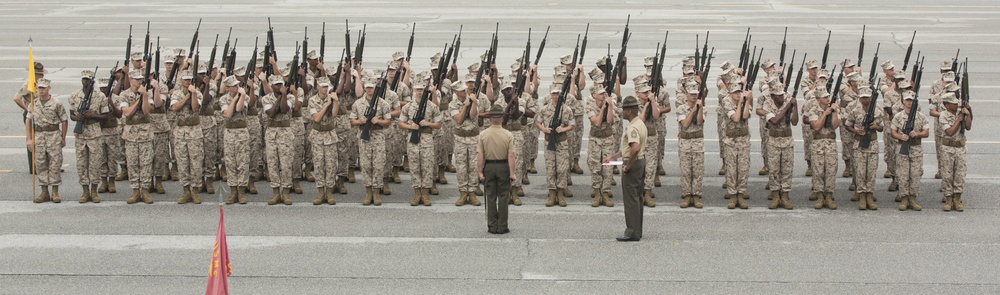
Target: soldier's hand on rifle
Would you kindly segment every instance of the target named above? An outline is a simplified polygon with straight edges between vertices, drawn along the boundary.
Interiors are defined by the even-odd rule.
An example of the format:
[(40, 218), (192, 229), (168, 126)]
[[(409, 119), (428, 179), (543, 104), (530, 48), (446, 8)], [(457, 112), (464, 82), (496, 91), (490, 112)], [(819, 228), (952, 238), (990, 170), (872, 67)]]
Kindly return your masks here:
[(275, 63), (275, 64), (277, 63), (274, 55), (270, 55), (269, 58), (269, 62), (271, 63)]
[(191, 84), (187, 87), (188, 93), (193, 93), (197, 91), (197, 88), (192, 84)]
[(906, 134), (901, 134), (900, 137), (901, 135), (901, 140), (904, 141), (908, 141), (910, 138), (910, 136)]
[(209, 84), (211, 80), (210, 76), (208, 76), (206, 75), (205, 77), (201, 78), (203, 85), (209, 85)]
[(697, 99), (695, 103), (697, 107), (698, 106), (704, 107), (703, 102), (703, 100), (699, 99), (698, 100)]
[(790, 106), (793, 107), (797, 105), (797, 101), (796, 98), (792, 97), (789, 102), (790, 102)]
[(94, 116), (94, 112), (93, 111), (88, 109), (89, 110), (84, 111), (83, 115), (82, 113), (82, 118), (92, 118)]
[(910, 133), (908, 135), (909, 138), (914, 138), (918, 137), (918, 133), (915, 131), (910, 131)]
[(247, 94), (246, 89), (241, 87), (242, 88), (238, 88), (238, 93), (241, 95), (245, 95)]
[(422, 120), (419, 124), (420, 127), (427, 127), (431, 125), (432, 123), (426, 120)]
[(877, 130), (879, 126), (878, 123), (874, 122), (872, 122), (869, 127), (869, 128), (873, 130)]
[(74, 111), (72, 111), (70, 116), (72, 120), (77, 121), (83, 120), (83, 119), (82, 115)]
[(137, 92), (141, 94), (146, 92), (147, 90), (146, 86), (140, 83), (139, 87)]
[(438, 90), (437, 89), (434, 85), (427, 85), (425, 90), (427, 91), (431, 91), (429, 92), (433, 93)]
[(293, 97), (297, 97), (297, 87), (293, 87), (289, 88), (290, 95), (291, 93)]

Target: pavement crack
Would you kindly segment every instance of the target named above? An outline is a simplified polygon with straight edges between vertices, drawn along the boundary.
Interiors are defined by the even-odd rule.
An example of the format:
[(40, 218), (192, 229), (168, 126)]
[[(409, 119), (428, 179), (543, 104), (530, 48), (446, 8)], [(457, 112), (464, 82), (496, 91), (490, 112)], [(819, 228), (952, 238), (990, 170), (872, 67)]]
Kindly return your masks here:
[(531, 256), (532, 256), (531, 251), (531, 239), (525, 239), (525, 245), (526, 255), (524, 261), (520, 264), (518, 268), (518, 272), (519, 278), (523, 280), (525, 279), (524, 275), (524, 271), (525, 267), (530, 260)]

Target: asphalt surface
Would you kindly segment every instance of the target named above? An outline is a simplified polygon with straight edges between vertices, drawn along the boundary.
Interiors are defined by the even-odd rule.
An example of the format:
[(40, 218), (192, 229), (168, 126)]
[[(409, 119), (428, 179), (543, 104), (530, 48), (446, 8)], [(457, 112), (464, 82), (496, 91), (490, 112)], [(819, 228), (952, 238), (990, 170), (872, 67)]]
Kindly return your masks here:
[[(669, 125), (663, 186), (654, 190), (658, 207), (645, 209), (645, 235), (640, 243), (614, 242), (624, 228), (619, 186), (614, 188), (616, 207), (590, 208), (590, 175), (573, 175), (575, 196), (566, 208), (545, 208), (544, 160), (537, 159), (541, 174), (531, 175), (524, 206), (511, 208), (511, 234), (497, 236), (486, 233), (483, 207), (455, 207), (455, 177), (452, 173), (431, 207), (410, 207), (409, 175), (405, 175), (381, 207), (360, 206), (362, 185), (349, 183), (350, 195), (337, 195), (338, 205), (312, 206), (316, 188), (304, 181), (305, 194), (293, 196), (294, 206), (266, 206), (266, 182), (256, 183), (262, 194), (249, 196), (252, 204), (226, 207), (229, 248), (234, 269), (229, 285), (234, 294), (418, 293), (425, 294), (510, 293), (644, 293), (1000, 293), (997, 225), (1000, 206), (992, 192), (1000, 188), (997, 162), (1000, 142), (991, 128), (998, 124), (996, 91), (1000, 62), (996, 55), (1000, 10), (994, 1), (939, 1), (873, 2), (761, 1), (706, 3), (651, 1), (507, 1), (492, 3), (470, 1), (404, 2), (301, 1), (172, 1), (168, 3), (100, 2), (0, 3), (0, 24), (7, 29), (0, 41), (0, 93), (13, 94), (24, 80), (28, 37), (34, 40), (35, 59), (46, 64), (56, 97), (64, 101), (79, 84), (78, 72), (100, 65), (102, 77), (123, 55), (129, 25), (133, 25), (133, 44), (141, 44), (146, 20), (165, 48), (186, 47), (201, 17), (201, 56), (206, 57), (215, 34), (225, 35), (230, 25), (239, 41), (239, 63), (249, 59), (251, 38), (265, 36), (268, 16), (272, 18), (280, 62), (287, 61), (308, 25), (311, 47), (318, 48), (321, 22), (327, 22), (327, 60), (343, 48), (344, 20), (349, 18), (353, 42), (362, 24), (367, 24), (366, 67), (379, 68), (394, 51), (404, 51), (414, 21), (417, 25), (413, 62), (415, 70), (428, 70), (430, 57), (463, 26), (463, 49), (457, 64), (463, 69), (485, 51), (496, 23), (500, 22), (498, 67), (502, 70), (522, 52), (529, 27), (535, 50), (547, 25), (552, 27), (539, 66), (545, 88), (559, 56), (572, 53), (577, 36), (591, 23), (585, 69), (611, 44), (616, 55), (626, 17), (631, 13), (630, 77), (640, 72), (640, 58), (653, 54), (665, 31), (670, 31), (664, 76), (671, 81), (680, 75), (681, 58), (692, 54), (696, 36), (711, 30), (710, 47), (716, 47), (714, 66), (727, 59), (735, 62), (747, 27), (767, 58), (777, 59), (784, 28), (788, 26), (788, 48), (816, 60), (821, 56), (828, 29), (833, 31), (829, 63), (845, 58), (856, 59), (862, 25), (867, 25), (864, 65), (866, 74), (877, 43), (880, 61), (890, 59), (899, 67), (913, 30), (918, 30), (914, 49), (927, 56), (923, 102), (940, 61), (954, 57), (957, 48), (968, 61), (976, 123), (969, 136), (969, 162), (964, 213), (941, 212), (933, 145), (926, 141), (921, 195), (922, 212), (897, 212), (886, 179), (877, 179), (878, 211), (857, 211), (846, 188), (851, 180), (838, 177), (838, 211), (811, 209), (801, 141), (797, 142), (792, 210), (766, 210), (766, 177), (752, 173), (750, 210), (725, 210), (715, 129), (706, 130), (705, 209), (679, 209), (675, 125)], [(61, 204), (32, 204), (31, 176), (27, 173), (21, 111), (10, 102), (0, 105), (0, 253), (0, 294), (190, 294), (204, 291), (218, 217), (213, 195), (200, 205), (172, 205), (181, 190), (178, 182), (166, 182), (168, 195), (154, 195), (154, 205), (126, 205), (127, 182), (118, 182), (119, 193), (102, 195), (103, 203), (79, 205), (72, 135), (66, 143)], [(758, 140), (751, 147), (751, 172), (762, 167)], [(708, 122), (714, 120), (715, 100), (710, 98)]]

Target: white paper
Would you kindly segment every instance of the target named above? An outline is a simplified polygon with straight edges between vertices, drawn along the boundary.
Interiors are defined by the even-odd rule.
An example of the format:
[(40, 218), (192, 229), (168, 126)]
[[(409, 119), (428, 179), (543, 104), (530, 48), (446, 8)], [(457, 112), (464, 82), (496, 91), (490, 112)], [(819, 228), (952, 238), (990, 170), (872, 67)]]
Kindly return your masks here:
[(610, 161), (601, 165), (608, 166), (620, 166), (624, 164), (624, 162), (622, 161)]

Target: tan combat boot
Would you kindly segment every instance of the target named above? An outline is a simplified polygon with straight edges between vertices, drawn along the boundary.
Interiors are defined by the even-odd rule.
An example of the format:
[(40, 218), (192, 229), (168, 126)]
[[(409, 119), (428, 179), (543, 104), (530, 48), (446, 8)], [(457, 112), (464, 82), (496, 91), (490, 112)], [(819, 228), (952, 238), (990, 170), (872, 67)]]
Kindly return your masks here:
[(127, 166), (125, 165), (120, 165), (120, 172), (115, 178), (116, 181), (124, 181), (128, 180), (128, 173)]
[(876, 210), (879, 208), (878, 207), (875, 203), (875, 198), (873, 193), (867, 193), (865, 194), (866, 198), (866, 201), (868, 209), (869, 210)]
[(326, 201), (326, 190), (328, 190), (324, 187), (325, 188), (317, 188), (318, 192), (313, 202), (314, 205), (320, 205), (325, 203)]
[(824, 193), (826, 207), (830, 209), (835, 210), (837, 209), (837, 205), (835, 202), (832, 192), (826, 192), (828, 193)]
[(916, 199), (916, 195), (912, 195), (912, 194), (908, 196), (911, 208), (915, 211), (920, 211), (922, 210), (922, 206), (917, 203)]
[(579, 165), (578, 161), (573, 161), (572, 165), (571, 170), (570, 172), (574, 174), (583, 174), (583, 170), (582, 169)]
[(190, 186), (184, 186), (182, 195), (178, 198), (177, 203), (180, 204), (184, 204), (190, 201), (192, 197), (191, 194), (191, 190)]
[(436, 195), (440, 194), (439, 193), (439, 191), (435, 182), (432, 181), (432, 185), (430, 189), (428, 189), (429, 194)]
[(737, 205), (737, 201), (735, 201), (739, 198), (734, 195), (726, 194), (727, 200), (728, 198), (727, 207), (729, 209), (735, 209)]
[(91, 194), (89, 189), (89, 185), (83, 185), (82, 187), (83, 191), (82, 195), (79, 198), (79, 203), (83, 204), (89, 201), (91, 197)]
[(456, 173), (457, 169), (456, 166), (453, 165), (453, 156), (449, 154), (446, 167), (446, 171), (450, 173)]
[(98, 193), (104, 193), (108, 192), (108, 183), (106, 179), (107, 178), (101, 177), (100, 182), (100, 184), (98, 188)]
[(779, 191), (771, 191), (768, 196), (771, 200), (771, 201), (768, 205), (768, 209), (777, 209), (781, 202), (781, 192)]
[[(466, 192), (467, 196), (467, 204), (470, 204), (474, 206), (480, 206), (482, 203), (478, 200), (473, 192)], [(520, 200), (517, 201), (520, 202)]]
[(372, 193), (372, 204), (375, 206), (380, 206), (383, 204), (382, 203), (378, 189), (373, 187), (371, 190), (372, 190), (371, 195)]
[(336, 203), (333, 192), (334, 188), (327, 187), (325, 193), (325, 197), (327, 201), (327, 204), (331, 205), (335, 205)]
[(702, 209), (703, 208), (703, 204), (701, 201), (702, 196), (700, 195), (694, 195), (692, 196), (693, 200), (693, 206), (698, 209)]
[(861, 210), (867, 210), (868, 206), (866, 205), (868, 204), (867, 199), (867, 193), (855, 193), (854, 196), (856, 197), (852, 197), (852, 202), (854, 199), (858, 199), (859, 204), (858, 205), (858, 209)]
[(590, 193), (591, 198), (595, 198), (599, 197), (601, 193), (599, 188), (593, 188), (592, 191), (591, 195)]
[[(563, 188), (562, 187), (563, 197), (570, 198), (574, 196), (572, 192), (567, 188)], [(570, 185), (572, 184), (567, 184)]]
[(422, 189), (420, 188), (414, 188), (414, 195), (410, 202), (410, 206), (416, 206), (420, 204), (422, 200), (421, 199)]
[[(481, 187), (477, 185), (475, 191), (475, 195), (478, 196), (483, 196), (484, 194)], [(520, 195), (520, 196), (524, 196), (522, 195), (524, 194)], [(521, 192), (523, 193), (523, 190)]]
[(156, 177), (160, 178), (164, 180), (169, 180), (171, 176), (170, 175), (169, 163), (167, 163), (166, 167), (162, 170), (162, 174), (160, 175), (154, 175), (154, 177)]
[(762, 169), (758, 171), (758, 175), (764, 176), (762, 175), (768, 175), (769, 173), (769, 171), (767, 167), (765, 166), (761, 168)]
[(745, 200), (745, 198), (737, 198), (737, 206), (741, 209), (747, 209), (749, 208), (748, 204)]
[(792, 203), (789, 198), (789, 196), (790, 192), (784, 191), (780, 193), (781, 201), (781, 202), (784, 209), (789, 210), (793, 209), (794, 207)]
[(162, 183), (163, 179), (162, 179), (159, 177), (155, 177), (154, 188), (155, 192), (158, 194), (164, 194), (166, 193)]
[(904, 211), (908, 209), (909, 207), (909, 201), (908, 196), (897, 195), (897, 199), (901, 200), (900, 204), (898, 207), (898, 208), (900, 211)]
[(549, 189), (548, 192), (548, 198), (544, 205), (547, 207), (553, 207), (556, 201), (556, 189)]
[(292, 198), (290, 197), (291, 189), (292, 188), (282, 188), (281, 193), (281, 198), (284, 204), (287, 205), (292, 205)]
[(853, 178), (852, 181), (850, 185), (849, 186), (849, 191), (856, 191), (856, 182)]
[(198, 191), (199, 190), (193, 189), (191, 195), (191, 199), (194, 204), (201, 204), (202, 202), (202, 200), (199, 194), (198, 195)]
[(593, 199), (591, 205), (593, 207), (597, 207), (601, 205), (603, 197), (601, 195), (599, 191), (599, 189), (594, 189), (595, 191), (592, 195)]
[(346, 177), (338, 177), (337, 185), (336, 189), (337, 188), (338, 193), (343, 194), (347, 194), (347, 190), (345, 185)]
[(608, 207), (612, 207), (615, 205), (614, 204), (610, 199), (612, 196), (611, 192), (603, 192), (601, 196), (603, 205)]
[(567, 176), (567, 185), (572, 187), (573, 183), (572, 177)]
[(565, 198), (565, 192), (568, 191), (564, 188), (561, 188), (556, 190), (556, 204), (561, 207), (563, 207), (567, 206), (567, 204)]
[[(508, 203), (515, 205), (515, 206), (519, 206), (522, 205), (522, 201), (518, 196), (517, 194), (514, 194), (510, 196), (510, 202)], [(475, 195), (470, 193), (470, 195), (474, 201), (475, 199), (478, 207), (478, 200), (476, 200)]]
[(821, 209), (824, 207), (825, 203), (825, 193), (819, 192), (814, 192), (813, 194), (817, 196), (816, 202), (814, 206), (815, 209)]
[(524, 196), (525, 194), (525, 193), (522, 186), (518, 186), (513, 188), (514, 190), (514, 196)]
[(170, 180), (177, 181), (179, 180), (179, 175), (176, 164), (174, 165), (172, 165), (169, 171), (170, 171)]
[(529, 176), (528, 178), (526, 174), (521, 180), (521, 184), (524, 185), (530, 185), (531, 182), (530, 181)]
[[(409, 158), (404, 156), (404, 159), (402, 168), (404, 172), (409, 172), (411, 171), (410, 168), (408, 159)], [(353, 184), (353, 181), (352, 182)]]
[(611, 184), (612, 186), (616, 186), (617, 184), (617, 182), (615, 178), (613, 177), (611, 177)]
[(813, 176), (811, 161), (807, 161), (807, 167), (806, 171), (805, 176), (809, 177)]
[(290, 193), (293, 192), (296, 194), (302, 194), (302, 191), (300, 183), (300, 179), (296, 178), (294, 178), (292, 182), (292, 188), (289, 189)]
[(354, 169), (348, 169), (347, 178), (347, 182), (350, 183), (354, 183), (356, 182), (355, 171)]
[(107, 192), (112, 193), (117, 193), (116, 184), (112, 177), (108, 177), (107, 180), (108, 183)]
[(662, 185), (660, 181), (660, 179), (658, 175), (656, 176), (654, 176), (654, 186), (657, 187), (661, 187)]
[(365, 194), (364, 198), (362, 202), (362, 205), (366, 206), (371, 205), (373, 198), (372, 193), (372, 189), (369, 187), (365, 187)]
[(270, 205), (275, 205), (281, 201), (281, 189), (279, 188), (272, 188), (273, 192), (273, 194), (272, 198), (268, 199), (267, 204)]
[(853, 176), (850, 170), (851, 164), (850, 166), (850, 161), (845, 160), (845, 168), (843, 174), (842, 172), (842, 177), (845, 178)]
[(954, 210), (958, 211), (959, 212), (964, 212), (964, 205), (962, 202), (962, 193), (955, 193), (953, 196)]
[(463, 206), (466, 204), (466, 200), (468, 197), (468, 192), (460, 192), (460, 196), (457, 201), (456, 199), (455, 205), (458, 206)]
[(662, 164), (660, 165), (658, 165), (657, 168), (656, 174), (660, 176), (662, 176), (666, 175), (665, 171)]
[(304, 177), (307, 182), (315, 182), (315, 178), (312, 173), (313, 169), (313, 164), (306, 164), (306, 166), (304, 172)]
[[(894, 179), (893, 179), (887, 190), (891, 192), (894, 191), (898, 191), (898, 186), (899, 188), (898, 182)], [(896, 201), (899, 202), (899, 200)]]
[(856, 193), (852, 194), (851, 201), (855, 201), (855, 202), (860, 200), (862, 202), (864, 201), (861, 195), (864, 193), (860, 193), (854, 192)]
[(438, 171), (438, 180), (437, 182), (441, 184), (448, 184), (448, 181), (445, 176), (445, 172), (446, 166), (440, 166), (437, 171)]
[[(536, 166), (533, 160), (530, 162), (530, 166), (528, 170), (528, 173), (532, 174), (536, 174), (538, 173), (536, 167)], [(617, 174), (619, 173), (614, 173)], [(615, 169), (617, 169), (616, 167)]]
[(149, 204), (153, 204), (154, 202), (153, 198), (149, 195), (149, 191), (148, 188), (140, 188), (139, 192), (140, 196), (144, 203)]
[(234, 186), (228, 186), (230, 187), (230, 191), (225, 201), (226, 204), (229, 205), (236, 203), (238, 198), (238, 187)]
[(648, 190), (644, 190), (643, 197), (643, 205), (647, 206), (648, 207), (655, 207), (655, 203), (653, 200), (653, 195), (651, 191), (651, 190), (646, 189)]
[(61, 198), (59, 194), (59, 186), (57, 185), (52, 185), (51, 188), (51, 194), (50, 198), (53, 203), (61, 203)]
[(402, 182), (401, 181), (399, 174), (399, 167), (395, 166), (393, 166), (392, 169), (392, 180), (393, 182), (398, 184)]
[(819, 199), (819, 193), (817, 192), (811, 192), (809, 198), (810, 201), (814, 201)]
[(726, 173), (725, 168), (724, 170), (724, 166), (718, 171), (718, 175), (725, 175)]
[(682, 200), (679, 206), (681, 208), (687, 208), (690, 206), (691, 200), (691, 196), (687, 195), (683, 195), (685, 196), (682, 196)]
[(211, 195), (216, 193), (215, 192), (215, 177), (210, 176), (205, 178), (205, 182), (201, 185), (204, 186), (204, 192)]
[(391, 179), (386, 179), (383, 181), (383, 185), (381, 189), (381, 194), (386, 195), (391, 195), (392, 193), (391, 188), (389, 184), (391, 181)]
[(228, 180), (228, 174), (226, 169), (226, 165), (224, 164), (225, 163), (221, 164), (219, 169), (218, 172), (220, 177), (218, 178), (223, 182), (227, 182)]
[(423, 191), (421, 198), (421, 202), (422, 202), (424, 206), (431, 206), (431, 201), (428, 193), (429, 189), (425, 188), (421, 190)]
[(100, 203), (101, 201), (100, 197), (97, 191), (98, 191), (98, 186), (92, 184), (91, 187), (90, 192), (91, 190), (91, 201), (94, 203)]
[(953, 207), (953, 196), (950, 196), (946, 195), (945, 197), (944, 195), (945, 203), (943, 207), (943, 211), (951, 211)]
[(247, 202), (247, 198), (242, 187), (237, 187), (237, 200), (239, 204), (246, 204)]
[(139, 199), (139, 191), (140, 190), (132, 188), (132, 193), (128, 199), (126, 200), (127, 204), (135, 204)]

